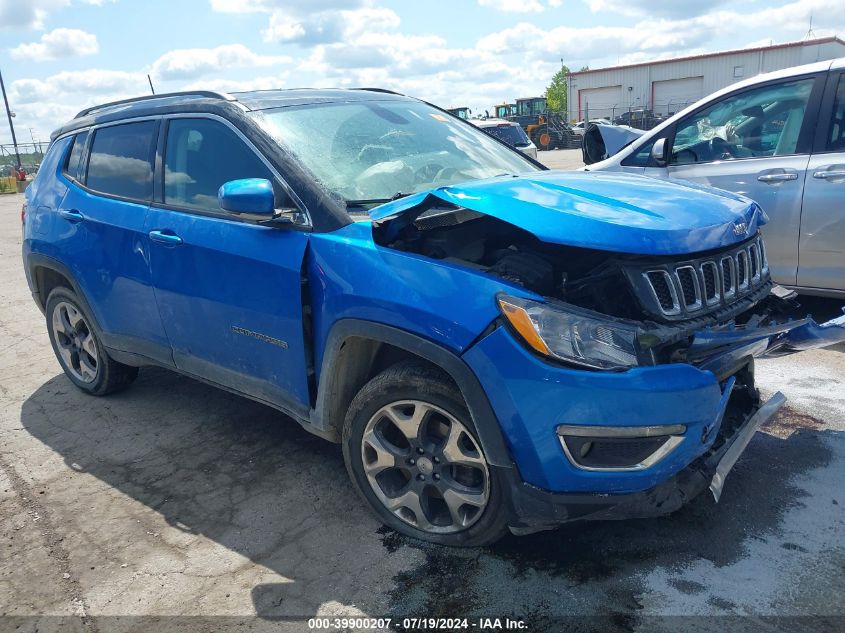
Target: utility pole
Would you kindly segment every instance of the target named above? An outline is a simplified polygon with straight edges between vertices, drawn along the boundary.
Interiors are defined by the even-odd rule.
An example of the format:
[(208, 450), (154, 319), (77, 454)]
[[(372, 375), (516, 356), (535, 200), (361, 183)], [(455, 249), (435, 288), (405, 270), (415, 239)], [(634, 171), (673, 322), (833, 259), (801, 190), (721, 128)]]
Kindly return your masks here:
[(9, 106), (4, 83), (2, 77), (2, 72), (0, 72), (0, 90), (1, 88), (4, 101), (12, 138), (17, 164), (17, 168), (20, 169), (21, 165), (20, 156), (19, 152), (12, 119), (12, 114)]

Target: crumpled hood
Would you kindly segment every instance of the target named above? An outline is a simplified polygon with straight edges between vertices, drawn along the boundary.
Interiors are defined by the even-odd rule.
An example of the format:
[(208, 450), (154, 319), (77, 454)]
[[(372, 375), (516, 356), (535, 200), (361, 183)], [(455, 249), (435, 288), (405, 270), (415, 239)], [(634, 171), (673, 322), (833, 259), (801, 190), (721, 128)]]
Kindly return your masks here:
[(515, 177), (506, 176), (457, 184), (426, 191), (377, 207), (369, 213), (375, 222), (414, 211), (432, 197), (497, 218), (526, 230), (545, 242), (625, 253), (656, 255), (686, 254), (729, 246), (756, 234), (759, 225), (766, 223), (766, 216), (757, 204), (743, 196), (684, 181), (669, 181), (623, 173), (546, 171)]

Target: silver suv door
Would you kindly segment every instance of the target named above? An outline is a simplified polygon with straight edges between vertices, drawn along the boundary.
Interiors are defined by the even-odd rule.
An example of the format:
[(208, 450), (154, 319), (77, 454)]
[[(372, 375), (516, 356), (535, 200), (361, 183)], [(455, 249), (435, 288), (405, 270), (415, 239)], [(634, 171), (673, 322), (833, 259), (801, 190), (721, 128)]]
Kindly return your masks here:
[(813, 132), (812, 123), (818, 110), (819, 95), (823, 87), (823, 75), (811, 75), (771, 82), (724, 96), (678, 122), (674, 129), (669, 150), (667, 172), (669, 177), (694, 181), (745, 195), (757, 201), (771, 220), (763, 229), (772, 276), (778, 284), (795, 285), (798, 265), (798, 244), (803, 190)]
[(845, 290), (845, 73), (833, 72), (829, 77), (820, 115), (814, 153), (810, 158), (806, 179), (799, 245), (799, 264), (797, 284), (802, 287), (841, 291)]

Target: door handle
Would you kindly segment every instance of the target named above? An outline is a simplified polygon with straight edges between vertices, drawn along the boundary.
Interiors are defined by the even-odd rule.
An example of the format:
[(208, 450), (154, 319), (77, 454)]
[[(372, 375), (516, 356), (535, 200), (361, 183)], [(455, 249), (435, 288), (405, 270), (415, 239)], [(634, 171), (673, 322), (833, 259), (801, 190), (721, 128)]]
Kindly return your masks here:
[(72, 223), (78, 223), (83, 221), (84, 217), (81, 212), (75, 209), (60, 209), (58, 212), (61, 217)]
[(845, 170), (822, 169), (813, 173), (813, 177), (819, 179), (824, 179), (845, 178)]
[(151, 241), (171, 246), (179, 245), (183, 243), (183, 239), (171, 231), (167, 230), (153, 230), (148, 233), (148, 235)]
[(762, 174), (757, 177), (758, 182), (773, 183), (787, 181), (797, 180), (798, 176), (797, 173), (791, 172), (783, 172), (779, 173), (770, 173)]

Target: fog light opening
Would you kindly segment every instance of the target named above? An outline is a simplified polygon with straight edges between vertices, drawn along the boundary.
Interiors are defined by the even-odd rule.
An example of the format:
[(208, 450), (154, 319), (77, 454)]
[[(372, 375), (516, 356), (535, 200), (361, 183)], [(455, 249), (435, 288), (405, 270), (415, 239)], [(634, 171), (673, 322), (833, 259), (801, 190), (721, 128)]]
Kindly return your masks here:
[(596, 471), (633, 471), (647, 469), (668, 456), (682, 441), (687, 428), (683, 425), (667, 425), (640, 427), (576, 426), (562, 425), (557, 428), (560, 443), (569, 462), (578, 469)]

